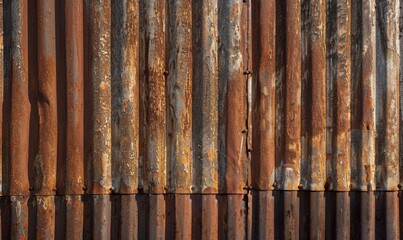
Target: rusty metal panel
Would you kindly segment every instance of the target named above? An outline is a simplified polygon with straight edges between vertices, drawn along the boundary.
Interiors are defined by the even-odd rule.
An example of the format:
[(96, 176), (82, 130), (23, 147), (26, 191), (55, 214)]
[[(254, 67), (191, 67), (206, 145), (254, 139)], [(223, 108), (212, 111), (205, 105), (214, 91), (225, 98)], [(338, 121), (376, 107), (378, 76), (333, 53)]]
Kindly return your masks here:
[(401, 58), (402, 13), (400, 0), (353, 1), (349, 0), (226, 0), (191, 1), (187, 0), (73, 0), (56, 1), (0, 0), (0, 184), (0, 236), (5, 239), (67, 238), (80, 239), (400, 239), (403, 221), (401, 124), (403, 120)]

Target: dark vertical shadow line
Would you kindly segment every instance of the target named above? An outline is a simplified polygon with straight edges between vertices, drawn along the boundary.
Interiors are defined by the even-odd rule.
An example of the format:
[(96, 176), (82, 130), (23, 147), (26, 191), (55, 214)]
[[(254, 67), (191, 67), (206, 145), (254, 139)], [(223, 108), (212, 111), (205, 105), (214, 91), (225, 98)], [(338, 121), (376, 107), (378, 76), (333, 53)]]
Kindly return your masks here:
[(66, 63), (66, 57), (65, 40), (66, 42), (65, 33), (65, 0), (55, 2), (55, 8), (56, 35), (56, 64), (57, 104), (57, 122), (58, 134), (57, 141), (58, 139), (57, 164), (56, 184), (58, 192), (64, 192), (64, 188), (66, 155), (66, 134), (67, 102)]

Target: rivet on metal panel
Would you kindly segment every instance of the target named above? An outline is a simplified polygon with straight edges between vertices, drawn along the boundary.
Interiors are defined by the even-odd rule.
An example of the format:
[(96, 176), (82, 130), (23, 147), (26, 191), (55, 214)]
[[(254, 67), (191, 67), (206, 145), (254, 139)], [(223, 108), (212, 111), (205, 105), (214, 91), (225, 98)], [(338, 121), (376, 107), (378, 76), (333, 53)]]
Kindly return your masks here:
[(272, 187), (276, 189), (277, 187), (277, 183), (275, 181), (272, 185)]
[(303, 189), (303, 185), (301, 183), (298, 185), (298, 189), (302, 190)]
[(398, 185), (399, 190), (400, 189), (402, 188), (402, 184), (400, 182)]
[(85, 191), (87, 190), (87, 187), (85, 186), (84, 185), (82, 189)]
[(165, 70), (164, 73), (165, 76), (169, 75), (169, 71)]

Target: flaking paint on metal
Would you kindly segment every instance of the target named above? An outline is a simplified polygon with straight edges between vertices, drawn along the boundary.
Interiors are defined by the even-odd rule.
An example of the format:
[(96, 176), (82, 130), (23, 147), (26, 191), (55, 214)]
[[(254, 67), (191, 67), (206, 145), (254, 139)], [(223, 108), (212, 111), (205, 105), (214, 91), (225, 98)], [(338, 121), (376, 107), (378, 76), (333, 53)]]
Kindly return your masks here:
[[(193, 63), (194, 67), (193, 78), (193, 92), (192, 96), (193, 100), (192, 114), (193, 134), (193, 183), (195, 188), (193, 192), (215, 193), (219, 190), (218, 177), (218, 98), (219, 94), (218, 85), (218, 0), (209, 0), (207, 1), (198, 1), (194, 2), (193, 11), (193, 50), (194, 58)], [(203, 61), (203, 65), (198, 63)]]
[(109, 193), (111, 186), (111, 74), (110, 70), (111, 56), (110, 52), (111, 46), (111, 9), (109, 0), (97, 0), (90, 3), (88, 1), (91, 13), (90, 25), (91, 23), (91, 56), (90, 67), (92, 90), (92, 153), (90, 158), (90, 162), (88, 171), (92, 172), (91, 177), (88, 181), (88, 192), (100, 194)]
[(141, 152), (140, 161), (143, 165), (142, 187), (145, 192), (160, 193), (165, 192), (167, 176), (166, 169), (166, 82), (164, 75), (165, 69), (165, 50), (166, 19), (165, 15), (166, 9), (165, 2), (161, 0), (154, 0), (152, 1), (147, 1), (141, 4), (142, 12), (144, 15), (142, 21), (143, 27), (141, 30), (141, 46), (140, 44), (141, 53), (144, 58), (141, 64), (141, 94), (142, 107), (141, 112), (142, 116), (141, 121), (142, 141), (143, 151)]
[[(357, 6), (358, 12), (362, 12), (360, 20), (352, 23), (361, 22), (356, 31), (359, 31), (365, 41), (357, 42), (359, 41), (352, 42), (352, 46), (358, 44), (359, 48), (356, 59), (352, 59), (353, 66), (352, 71), (352, 77), (358, 77), (359, 81), (352, 81), (352, 89), (351, 102), (352, 106), (351, 125), (351, 157), (351, 176), (351, 184), (353, 189), (371, 190), (375, 188), (375, 127), (375, 112), (376, 108), (375, 101), (375, 77), (376, 72), (375, 59), (376, 55), (375, 36), (375, 1), (365, 1), (361, 6)], [(356, 68), (357, 64), (361, 64), (361, 69)], [(353, 71), (360, 71), (355, 76)]]
[(114, 13), (112, 23), (112, 60), (112, 131), (112, 179), (115, 192), (126, 193), (133, 193), (137, 192), (138, 182), (139, 133), (139, 73), (138, 69), (139, 51), (139, 6), (137, 1), (131, 0), (116, 2), (112, 2), (112, 10)]
[[(379, 33), (383, 44), (377, 47), (382, 53), (378, 54), (384, 57), (385, 61), (378, 64), (378, 71), (379, 77), (378, 81), (385, 84), (382, 86), (377, 85), (377, 90), (382, 92), (377, 98), (379, 105), (377, 105), (378, 123), (378, 139), (376, 179), (379, 185), (376, 189), (393, 190), (398, 190), (399, 176), (399, 104), (399, 68), (396, 67), (399, 61), (400, 53), (398, 38), (399, 18), (397, 13), (400, 9), (399, 5), (399, 1), (386, 1), (378, 2), (379, 24), (380, 29)], [(385, 66), (379, 67), (380, 64)]]
[(191, 1), (187, 0), (173, 0), (169, 2), (169, 25), (168, 40), (170, 48), (168, 59), (168, 68), (169, 74), (167, 78), (167, 133), (168, 137), (167, 144), (167, 159), (173, 160), (166, 163), (170, 166), (168, 187), (171, 192), (184, 193), (192, 192), (192, 145), (192, 79), (193, 75), (192, 66), (192, 8)]

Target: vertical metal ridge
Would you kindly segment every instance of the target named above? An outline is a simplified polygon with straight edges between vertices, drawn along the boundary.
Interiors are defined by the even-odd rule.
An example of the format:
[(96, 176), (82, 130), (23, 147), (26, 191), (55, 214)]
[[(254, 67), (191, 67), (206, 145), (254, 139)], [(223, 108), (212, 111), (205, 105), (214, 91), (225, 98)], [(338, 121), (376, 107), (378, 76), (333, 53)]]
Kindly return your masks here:
[(302, 134), (302, 141), (306, 142), (305, 159), (302, 157), (302, 164), (307, 167), (306, 175), (301, 177), (301, 183), (305, 189), (317, 191), (324, 190), (326, 179), (326, 88), (326, 8), (324, 0), (319, 0), (310, 2), (308, 18), (310, 22), (306, 34), (308, 38), (307, 42), (308, 48), (301, 51), (308, 51), (308, 56), (307, 63), (309, 71), (304, 94), (306, 102), (304, 104), (304, 113), (302, 117), (306, 122), (302, 123), (305, 129)]
[(33, 164), (34, 168), (34, 174), (35, 182), (33, 186), (36, 194), (55, 194), (56, 182), (57, 140), (58, 127), (57, 122), (56, 70), (56, 48), (55, 3), (41, 0), (37, 2), (38, 40), (38, 102), (39, 131), (38, 148)]
[(399, 1), (388, 0), (377, 3), (378, 22), (377, 26), (379, 27), (378, 38), (382, 44), (377, 44), (377, 73), (376, 98), (377, 102), (375, 114), (377, 114), (377, 165), (376, 174), (378, 186), (376, 190), (398, 190), (399, 176), (399, 82), (399, 73), (400, 69), (396, 67), (400, 61), (399, 28)]
[(252, 44), (253, 52), (253, 75), (254, 79), (253, 83), (254, 87), (253, 92), (253, 133), (252, 148), (253, 146), (251, 170), (253, 187), (263, 190), (271, 189), (275, 179), (275, 147), (276, 117), (275, 113), (276, 109), (276, 13), (276, 2), (273, 0), (268, 1), (254, 1), (252, 5), (252, 15), (259, 16), (254, 18), (252, 25), (253, 37), (257, 41)]
[(28, 161), (29, 155), (29, 137), (31, 106), (29, 97), (28, 74), (28, 0), (11, 1), (12, 34), (12, 41), (13, 43), (11, 53), (11, 98), (10, 129), (10, 195), (29, 195), (29, 190)]
[(90, 164), (88, 166), (92, 169), (86, 169), (92, 173), (90, 179), (88, 179), (88, 191), (92, 193), (99, 193), (97, 194), (109, 193), (111, 185), (111, 93), (111, 74), (110, 70), (111, 56), (110, 50), (111, 48), (111, 2), (108, 0), (99, 0), (89, 3), (91, 14), (90, 22), (91, 26), (90, 47), (91, 51), (90, 72), (92, 95), (92, 147), (92, 152), (89, 160)]
[(336, 62), (333, 66), (335, 73), (332, 77), (331, 84), (333, 84), (334, 92), (334, 104), (337, 106), (333, 108), (334, 113), (332, 115), (334, 119), (332, 146), (331, 150), (332, 158), (330, 159), (331, 163), (329, 164), (331, 171), (331, 188), (340, 191), (348, 191), (350, 188), (351, 167), (350, 156), (350, 117), (351, 115), (350, 110), (351, 102), (350, 97), (351, 73), (351, 61), (350, 57), (351, 53), (350, 26), (351, 15), (350, 0), (339, 0), (333, 6), (333, 11), (337, 11), (337, 19), (335, 29), (335, 36), (337, 39), (336, 55), (337, 53)]
[(281, 167), (282, 171), (280, 186), (281, 189), (292, 190), (297, 190), (300, 182), (301, 139), (301, 0), (293, 0), (286, 3), (286, 34), (285, 59), (286, 63), (285, 84), (285, 94), (286, 98), (285, 103), (285, 145), (284, 154)]
[(112, 94), (112, 151), (112, 181), (115, 192), (124, 193), (133, 193), (137, 192), (139, 178), (138, 173), (139, 143), (140, 139), (139, 132), (139, 69), (138, 63), (139, 59), (139, 4), (137, 0), (127, 0), (122, 2), (114, 1), (112, 4), (112, 56), (112, 84), (111, 88)]
[(211, 0), (207, 1), (193, 1), (193, 55), (193, 67), (192, 100), (193, 104), (192, 109), (192, 123), (193, 131), (192, 135), (193, 149), (193, 160), (192, 164), (193, 170), (193, 176), (194, 192), (213, 193), (218, 192), (219, 188), (219, 172), (218, 149), (219, 145), (218, 126), (219, 122), (218, 115), (219, 82), (218, 61), (218, 0)]
[(169, 180), (168, 185), (171, 191), (178, 193), (187, 193), (191, 192), (192, 180), (192, 89), (193, 64), (192, 47), (192, 2), (188, 0), (174, 0), (169, 2), (170, 17), (168, 30), (169, 42), (170, 50), (168, 58), (167, 97), (167, 159), (170, 159)]
[(142, 140), (141, 145), (143, 149), (142, 154), (140, 157), (144, 173), (143, 182), (143, 190), (151, 193), (161, 193), (165, 192), (167, 175), (166, 168), (167, 161), (166, 158), (166, 77), (164, 77), (166, 56), (165, 42), (166, 28), (165, 30), (166, 23), (165, 16), (166, 10), (165, 1), (158, 0), (142, 2), (143, 26), (141, 32), (142, 40), (140, 48), (144, 60), (141, 64), (143, 73), (140, 80), (141, 84), (141, 95), (142, 107), (141, 111), (142, 116), (141, 123)]
[(353, 57), (352, 62), (352, 79), (359, 79), (356, 81), (352, 81), (351, 106), (351, 157), (351, 182), (353, 189), (366, 190), (372, 190), (376, 188), (375, 177), (375, 154), (376, 148), (375, 143), (376, 119), (376, 115), (377, 108), (375, 100), (376, 68), (376, 37), (375, 32), (376, 26), (375, 1), (363, 1), (361, 2), (355, 2), (352, 6), (352, 13), (354, 18), (352, 22), (352, 32), (353, 36), (351, 40)]
[(222, 135), (220, 140), (224, 146), (222, 150), (225, 155), (218, 161), (225, 161), (225, 172), (223, 173), (224, 183), (223, 190), (228, 193), (242, 193), (247, 179), (245, 174), (247, 165), (246, 142), (246, 128), (245, 124), (247, 115), (245, 106), (246, 102), (246, 87), (244, 74), (244, 70), (246, 66), (246, 55), (245, 42), (247, 37), (245, 24), (248, 15), (244, 8), (243, 2), (233, 0), (227, 3), (220, 3), (219, 6), (219, 46), (219, 77), (221, 85), (219, 90), (223, 100), (219, 101), (219, 108), (223, 108), (219, 115), (222, 120), (224, 125), (219, 131)]
[[(67, 98), (66, 143), (66, 155), (64, 188), (65, 194), (79, 194), (83, 193), (84, 179), (84, 31), (84, 1), (67, 0), (64, 7), (65, 11), (66, 51), (66, 78)], [(62, 108), (57, 111), (63, 111)]]

